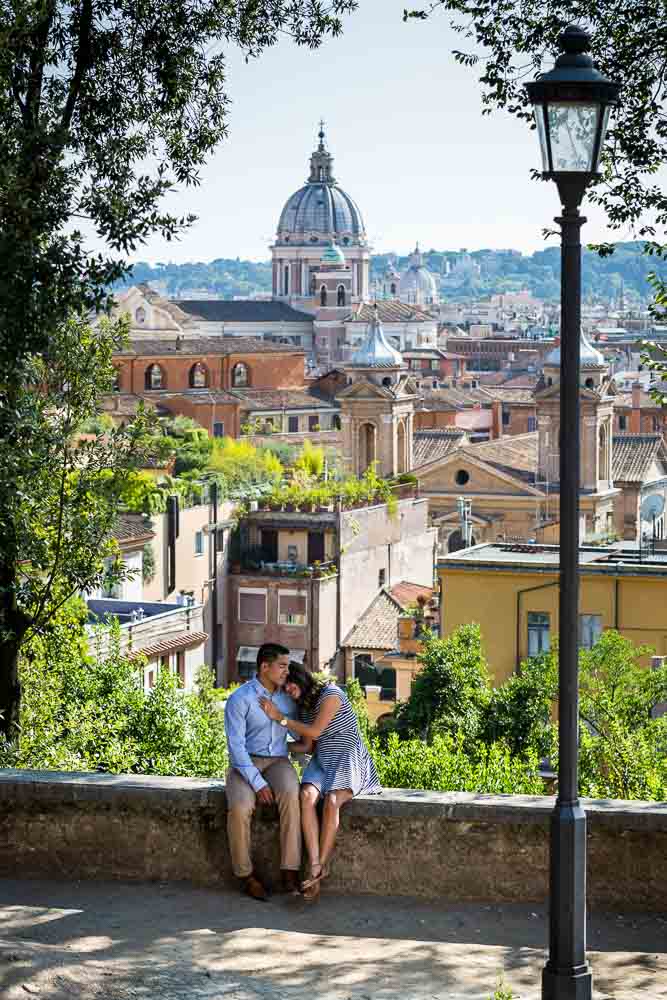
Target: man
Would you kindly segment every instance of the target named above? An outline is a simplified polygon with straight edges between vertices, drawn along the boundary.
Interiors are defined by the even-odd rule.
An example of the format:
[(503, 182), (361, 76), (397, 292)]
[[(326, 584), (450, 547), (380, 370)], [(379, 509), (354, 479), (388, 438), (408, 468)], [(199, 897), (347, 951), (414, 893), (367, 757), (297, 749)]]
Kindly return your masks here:
[[(252, 817), (257, 801), (264, 805), (277, 803), (280, 819), (281, 871), (283, 891), (294, 893), (299, 889), (298, 875), (301, 863), (301, 830), (298, 776), (288, 757), (287, 742), (287, 718), (296, 718), (296, 705), (282, 689), (287, 677), (289, 664), (289, 650), (280, 644), (266, 643), (258, 651), (256, 676), (235, 690), (225, 704), (225, 725), (231, 766), (226, 776), (227, 820), (228, 837), (234, 874), (241, 880), (241, 891), (255, 899), (267, 900), (268, 890), (253, 869), (250, 849)], [(260, 706), (258, 699), (263, 696), (273, 702), (283, 715), (282, 723), (271, 721)]]

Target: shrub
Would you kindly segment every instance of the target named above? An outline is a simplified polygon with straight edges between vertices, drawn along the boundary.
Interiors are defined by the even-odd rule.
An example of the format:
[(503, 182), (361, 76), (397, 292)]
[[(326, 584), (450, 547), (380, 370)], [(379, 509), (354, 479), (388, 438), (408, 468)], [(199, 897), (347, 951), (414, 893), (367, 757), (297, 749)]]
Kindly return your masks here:
[(111, 626), (107, 652), (97, 656), (91, 655), (84, 628), (86, 611), (80, 602), (74, 602), (63, 609), (47, 635), (33, 638), (20, 665), (23, 693), (18, 744), (4, 746), (0, 755), (0, 765), (34, 768), (211, 776), (223, 776), (228, 765), (222, 713), (215, 708), (212, 672), (204, 667), (199, 673), (196, 692), (188, 695), (180, 689), (178, 676), (160, 669), (155, 686), (146, 693), (141, 684), (142, 659), (133, 659), (121, 653), (119, 625)]
[(480, 742), (471, 745), (469, 739), (461, 733), (455, 735), (435, 735), (429, 745), (418, 739), (400, 740), (398, 733), (389, 733), (382, 748), (376, 739), (373, 743), (373, 755), (380, 780), (385, 787), (398, 787), (442, 791), (467, 791), (492, 794), (544, 794), (544, 785), (538, 774), (538, 757), (530, 752), (525, 758), (513, 757), (506, 745), (498, 743), (488, 746)]

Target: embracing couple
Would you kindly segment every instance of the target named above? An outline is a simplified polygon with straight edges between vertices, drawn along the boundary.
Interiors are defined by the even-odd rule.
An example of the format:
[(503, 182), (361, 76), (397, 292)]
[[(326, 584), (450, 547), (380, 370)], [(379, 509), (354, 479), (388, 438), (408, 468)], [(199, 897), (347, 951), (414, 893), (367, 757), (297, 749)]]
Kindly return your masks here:
[[(253, 868), (251, 857), (251, 820), (257, 801), (265, 805), (276, 803), (279, 811), (282, 888), (286, 893), (301, 893), (309, 902), (318, 899), (321, 880), (328, 876), (342, 806), (357, 794), (381, 792), (376, 769), (361, 736), (356, 716), (344, 691), (333, 683), (317, 681), (303, 665), (290, 661), (288, 648), (269, 642), (259, 648), (256, 677), (237, 688), (225, 703), (225, 723), (230, 762), (226, 783), (228, 837), (234, 874), (241, 880), (241, 891), (255, 899), (266, 900), (269, 892)], [(299, 785), (297, 774), (287, 752), (313, 754)], [(306, 881), (300, 882), (302, 834), (308, 857)], [(323, 799), (321, 822), (316, 808)], [(288, 732), (295, 742), (288, 743)]]

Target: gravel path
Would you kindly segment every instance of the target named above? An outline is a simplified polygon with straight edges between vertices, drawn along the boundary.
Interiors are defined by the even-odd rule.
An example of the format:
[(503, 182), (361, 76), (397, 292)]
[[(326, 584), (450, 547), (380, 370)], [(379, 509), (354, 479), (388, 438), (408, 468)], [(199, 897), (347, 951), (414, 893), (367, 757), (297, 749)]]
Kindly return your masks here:
[[(405, 899), (323, 894), (320, 904), (310, 906), (299, 899), (277, 896), (264, 905), (232, 893), (198, 889), (181, 884), (93, 883), (0, 880), (0, 997), (4, 1000), (27, 1000), (30, 996), (60, 1000), (354, 1000), (487, 1000), (501, 972), (520, 1000), (537, 1000), (547, 926), (544, 906), (437, 905)], [(598, 1000), (667, 1000), (667, 915), (597, 914), (589, 922), (589, 946)]]

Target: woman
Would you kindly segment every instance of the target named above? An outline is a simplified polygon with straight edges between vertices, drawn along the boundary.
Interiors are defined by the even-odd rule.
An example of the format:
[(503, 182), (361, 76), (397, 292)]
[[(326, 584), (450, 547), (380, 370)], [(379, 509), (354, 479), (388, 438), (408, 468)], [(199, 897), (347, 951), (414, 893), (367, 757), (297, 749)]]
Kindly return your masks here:
[[(302, 777), (301, 796), (302, 828), (310, 865), (309, 878), (301, 884), (304, 897), (311, 902), (319, 897), (321, 879), (327, 877), (339, 824), (340, 808), (356, 795), (379, 793), (381, 789), (374, 763), (363, 741), (356, 716), (344, 691), (334, 684), (315, 680), (312, 674), (300, 664), (291, 663), (284, 691), (297, 703), (300, 721), (288, 720), (287, 726), (302, 739), (291, 747), (293, 752), (314, 753)], [(271, 719), (282, 724), (285, 717), (277, 707), (266, 698), (260, 698), (261, 707)], [(324, 798), (321, 829), (316, 808), (320, 797)]]

